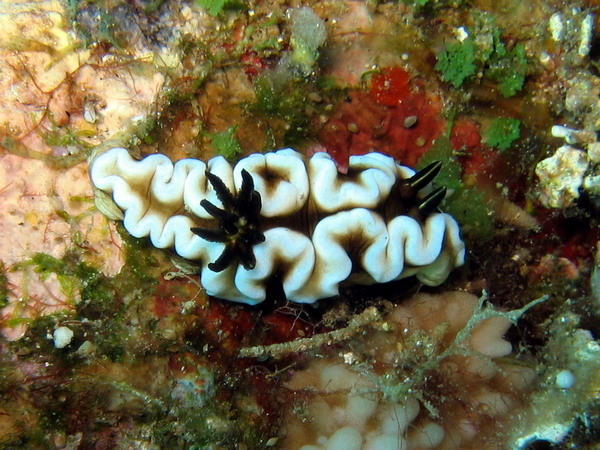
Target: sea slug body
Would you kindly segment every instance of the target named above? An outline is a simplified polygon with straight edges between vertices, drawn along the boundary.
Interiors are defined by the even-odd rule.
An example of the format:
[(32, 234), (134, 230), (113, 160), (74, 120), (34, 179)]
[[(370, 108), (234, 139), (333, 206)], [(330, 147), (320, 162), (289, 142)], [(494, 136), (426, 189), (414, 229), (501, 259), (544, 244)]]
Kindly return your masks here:
[[(440, 167), (435, 167), (416, 174), (412, 169), (399, 165), (390, 157), (377, 153), (350, 157), (348, 174), (340, 174), (332, 158), (327, 153), (318, 153), (309, 158), (291, 149), (247, 156), (232, 167), (223, 157), (216, 157), (206, 162), (194, 159), (184, 159), (174, 163), (164, 155), (155, 154), (138, 161), (124, 148), (116, 147), (95, 155), (90, 164), (90, 176), (95, 189), (111, 197), (128, 232), (137, 238), (148, 237), (157, 248), (172, 248), (185, 259), (201, 261), (201, 283), (210, 296), (256, 305), (265, 299), (267, 281), (276, 275), (280, 278), (284, 292), (289, 300), (306, 304), (337, 295), (342, 282), (362, 284), (382, 283), (414, 275), (425, 284), (436, 285), (444, 281), (453, 268), (463, 263), (465, 250), (456, 221), (450, 215), (435, 211), (443, 195), (441, 190), (430, 192), (429, 182)], [(248, 215), (252, 216), (252, 231), (247, 233)]]

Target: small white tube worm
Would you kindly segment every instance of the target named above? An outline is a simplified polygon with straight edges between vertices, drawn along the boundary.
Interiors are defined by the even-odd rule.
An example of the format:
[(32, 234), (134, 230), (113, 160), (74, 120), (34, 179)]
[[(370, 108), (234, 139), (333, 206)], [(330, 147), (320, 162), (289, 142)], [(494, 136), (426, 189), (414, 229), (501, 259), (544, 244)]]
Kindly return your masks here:
[[(463, 264), (465, 250), (456, 221), (446, 213), (432, 212), (419, 216), (418, 207), (431, 187), (419, 185), (411, 198), (406, 197), (407, 182), (416, 172), (398, 164), (390, 157), (377, 153), (350, 157), (348, 174), (340, 174), (330, 156), (323, 152), (309, 158), (291, 149), (263, 154), (254, 154), (241, 160), (233, 167), (221, 156), (205, 162), (193, 159), (184, 159), (174, 163), (160, 153), (136, 161), (125, 148), (116, 147), (96, 156), (90, 164), (90, 175), (94, 187), (108, 195), (122, 212), (124, 227), (136, 238), (148, 237), (157, 248), (170, 248), (186, 259), (202, 261), (201, 282), (209, 295), (255, 305), (265, 299), (267, 281), (277, 273), (281, 278), (284, 293), (289, 300), (306, 303), (337, 295), (340, 283), (346, 282), (366, 284), (386, 282), (415, 275), (425, 284), (436, 285), (444, 281), (453, 268)], [(240, 232), (247, 225), (245, 216), (236, 216), (236, 208), (244, 210), (244, 202), (235, 203), (237, 196), (249, 194), (252, 190), (259, 194), (256, 229), (248, 243)], [(236, 249), (252, 254), (243, 264), (235, 253), (214, 271), (208, 266), (222, 256), (231, 236), (242, 241)], [(219, 224), (214, 215), (221, 207), (226, 217), (234, 217), (238, 226), (227, 239), (218, 240)], [(212, 174), (219, 178), (234, 204), (223, 205), (223, 192), (217, 192)]]

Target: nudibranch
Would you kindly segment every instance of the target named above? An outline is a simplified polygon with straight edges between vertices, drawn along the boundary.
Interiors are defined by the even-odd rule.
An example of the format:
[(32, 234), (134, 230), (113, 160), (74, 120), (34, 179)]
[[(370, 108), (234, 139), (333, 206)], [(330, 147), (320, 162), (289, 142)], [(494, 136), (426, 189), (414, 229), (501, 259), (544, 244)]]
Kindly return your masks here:
[(443, 282), (453, 268), (463, 264), (465, 249), (457, 222), (449, 215), (438, 211), (437, 206), (446, 192), (442, 189), (432, 191), (430, 182), (439, 170), (440, 164), (434, 164), (418, 172), (395, 162), (393, 158), (377, 153), (350, 157), (348, 174), (341, 174), (329, 154), (317, 153), (310, 158), (290, 149), (247, 156), (233, 166), (220, 156), (205, 162), (195, 159), (183, 159), (174, 163), (164, 155), (154, 154), (139, 160), (134, 159), (126, 148), (116, 147), (94, 155), (90, 163), (90, 176), (98, 198), (110, 199), (111, 209), (103, 202), (97, 202), (102, 212), (113, 219), (121, 219), (128, 232), (137, 238), (148, 237), (157, 248), (171, 248), (183, 258), (201, 262), (201, 284), (208, 294), (220, 298), (254, 305), (265, 300), (267, 281), (278, 276), (288, 300), (307, 304), (339, 294), (340, 283), (368, 284), (383, 283), (414, 275), (424, 284), (437, 285)]

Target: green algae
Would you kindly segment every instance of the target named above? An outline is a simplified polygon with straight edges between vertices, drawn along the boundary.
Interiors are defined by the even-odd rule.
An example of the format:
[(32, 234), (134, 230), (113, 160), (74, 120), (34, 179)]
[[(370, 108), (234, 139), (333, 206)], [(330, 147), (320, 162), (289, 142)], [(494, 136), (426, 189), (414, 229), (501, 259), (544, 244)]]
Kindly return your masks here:
[(446, 43), (443, 50), (436, 55), (437, 61), (435, 68), (440, 73), (442, 80), (449, 83), (458, 89), (466, 80), (473, 80), (478, 72), (485, 78), (497, 84), (497, 88), (503, 97), (511, 97), (522, 91), (529, 66), (529, 61), (525, 53), (525, 47), (520, 43), (516, 43), (511, 49), (506, 46), (501, 37), (501, 31), (492, 15), (482, 11), (476, 10), (471, 13), (474, 24), (469, 33), (466, 27), (462, 27), (467, 36), (462, 40)]
[(250, 105), (250, 110), (270, 118), (284, 121), (286, 130), (283, 139), (283, 144), (287, 146), (292, 145), (304, 140), (308, 132), (309, 119), (303, 110), (302, 106), (308, 102), (308, 95), (312, 83), (302, 79), (291, 79), (287, 80), (283, 83), (276, 83), (269, 75), (258, 77), (254, 83), (254, 87), (256, 96), (256, 100), (254, 104)]
[[(71, 29), (75, 32), (84, 48), (105, 43), (110, 45), (116, 49), (122, 49), (127, 45), (127, 41), (121, 31), (121, 26), (115, 20), (115, 13), (120, 3), (125, 4), (123, 1), (112, 2), (101, 0), (96, 1), (74, 0), (67, 0), (67, 10)], [(94, 17), (94, 20), (90, 20), (87, 16)]]
[(413, 8), (419, 12), (426, 12), (431, 13), (436, 11), (442, 8), (457, 8), (463, 5), (467, 1), (463, 0), (402, 0), (403, 3)]
[(241, 146), (235, 135), (238, 126), (230, 126), (227, 130), (214, 134), (210, 134), (212, 146), (216, 154), (224, 157), (230, 161), (234, 161), (242, 152)]
[(474, 187), (460, 186), (449, 198), (443, 202), (443, 210), (454, 217), (461, 225), (463, 235), (468, 239), (486, 240), (493, 236), (494, 228), (492, 217), (493, 213), (488, 201), (486, 201), (484, 194), (478, 188)]
[(207, 10), (210, 15), (215, 17), (222, 13), (225, 10), (229, 9), (234, 10), (238, 10), (243, 9), (247, 6), (242, 1), (234, 0), (194, 0), (196, 4)]
[(517, 119), (500, 117), (492, 120), (492, 121), (486, 131), (484, 138), (485, 142), (489, 145), (497, 148), (502, 151), (507, 150), (520, 136), (520, 132), (521, 122)]
[(70, 303), (74, 303), (77, 286), (77, 281), (64, 261), (56, 258), (44, 253), (36, 253), (34, 256), (17, 264), (13, 265), (10, 271), (24, 271), (31, 267), (39, 276), (43, 282), (52, 274), (56, 275), (60, 285), (62, 293), (64, 294)]
[(476, 48), (472, 39), (466, 39), (462, 42), (458, 42), (447, 44), (442, 52), (436, 55), (437, 61), (435, 69), (440, 72), (443, 80), (450, 83), (456, 88), (460, 87), (465, 80), (470, 78), (476, 73), (477, 67), (475, 64), (476, 58)]
[(0, 308), (4, 307), (8, 304), (9, 300), (8, 295), (9, 295), (8, 280), (6, 273), (6, 269), (3, 261), (0, 260)]
[[(73, 323), (76, 342), (81, 333), (91, 332), (89, 339), (95, 346), (97, 356), (105, 356), (114, 361), (120, 360), (126, 353), (125, 347), (130, 337), (127, 320), (132, 308), (151, 294), (157, 282), (154, 275), (155, 263), (153, 257), (143, 250), (143, 243), (122, 231), (126, 265), (121, 272), (112, 277), (104, 275), (100, 270), (84, 261), (84, 254), (77, 248), (69, 249), (62, 258), (56, 258), (48, 254), (40, 253), (11, 267), (11, 271), (26, 271), (30, 269), (44, 281), (51, 275), (55, 275), (72, 309), (31, 319), (14, 319), (7, 322), (8, 326), (26, 322), (28, 329), (26, 336), (14, 344), (29, 348), (42, 348), (51, 353), (57, 353), (47, 335), (63, 322)], [(64, 351), (60, 350), (58, 354), (67, 354), (68, 350)]]
[(462, 183), (461, 178), (462, 169), (454, 153), (454, 150), (450, 141), (447, 137), (441, 136), (434, 142), (430, 148), (419, 160), (416, 167), (418, 169), (422, 169), (437, 161), (442, 161), (442, 167), (440, 173), (435, 177), (434, 183), (434, 187), (443, 186), (450, 190), (454, 190), (460, 187)]
[[(23, 320), (28, 326), (24, 337), (9, 344), (13, 360), (6, 360), (8, 353), (0, 352), (4, 357), (0, 358), (0, 409), (9, 408), (18, 412), (9, 414), (11, 418), (28, 417), (14, 435), (6, 436), (1, 445), (27, 446), (31, 448), (51, 448), (55, 433), (63, 433), (75, 420), (88, 430), (91, 436), (113, 427), (115, 414), (109, 400), (116, 399), (121, 403), (124, 397), (143, 399), (144, 405), (140, 410), (140, 417), (132, 419), (141, 425), (154, 416), (165, 414), (164, 408), (156, 407), (164, 404), (158, 399), (138, 391), (132, 386), (114, 379), (86, 374), (87, 367), (101, 360), (103, 365), (117, 363), (127, 369), (148, 350), (137, 339), (156, 340), (151, 321), (145, 322), (133, 334), (131, 321), (135, 320), (138, 308), (154, 293), (156, 282), (154, 277), (155, 261), (140, 241), (124, 235), (123, 248), (128, 266), (115, 276), (106, 276), (95, 267), (85, 262), (84, 250), (76, 247), (69, 249), (61, 259), (41, 252), (13, 267), (12, 270), (33, 271), (43, 280), (55, 275), (61, 282), (61, 290), (73, 293), (78, 299), (70, 308), (54, 313)], [(52, 339), (53, 331), (60, 326), (66, 326), (74, 332), (72, 340), (65, 348), (56, 348)], [(29, 397), (31, 404), (25, 405), (15, 401), (14, 392), (36, 390), (37, 395)], [(20, 368), (28, 366), (38, 367), (35, 376), (25, 378)], [(91, 349), (89, 353), (83, 351), (84, 345)]]
[(77, 151), (72, 154), (61, 156), (48, 154), (34, 150), (26, 146), (16, 139), (9, 136), (3, 136), (0, 140), (0, 145), (10, 153), (25, 158), (38, 160), (44, 162), (48, 167), (56, 169), (67, 169), (76, 166), (87, 159), (87, 153), (83, 151)]
[(499, 83), (498, 88), (501, 93), (504, 97), (512, 97), (522, 90), (528, 69), (529, 62), (525, 54), (525, 49), (523, 45), (519, 43), (512, 49), (490, 60), (486, 75), (493, 80)]
[(475, 186), (467, 186), (461, 178), (462, 170), (450, 141), (447, 137), (442, 136), (436, 140), (432, 146), (418, 161), (417, 169), (421, 169), (436, 161), (441, 161), (443, 165), (438, 175), (432, 183), (434, 188), (442, 186), (446, 187), (449, 193), (443, 201), (441, 206), (442, 210), (452, 215), (461, 225), (463, 234), (469, 239), (487, 239), (493, 235), (492, 211), (482, 192)]
[(84, 139), (86, 138), (90, 138), (95, 136), (95, 131), (82, 129), (77, 129), (70, 126), (61, 126), (57, 125), (51, 113), (47, 113), (47, 117), (50, 123), (50, 128), (47, 130), (38, 132), (46, 145), (53, 147), (64, 147), (74, 152), (84, 152), (90, 149), (93, 146)]

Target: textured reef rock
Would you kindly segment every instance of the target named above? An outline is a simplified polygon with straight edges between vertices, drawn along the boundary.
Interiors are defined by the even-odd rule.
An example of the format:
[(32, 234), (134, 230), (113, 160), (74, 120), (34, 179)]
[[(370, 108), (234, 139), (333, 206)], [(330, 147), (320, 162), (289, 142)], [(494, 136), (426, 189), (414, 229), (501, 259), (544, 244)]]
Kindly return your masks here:
[[(363, 284), (380, 283), (415, 275), (425, 284), (436, 285), (444, 281), (451, 269), (464, 263), (464, 248), (456, 221), (447, 214), (434, 212), (443, 195), (442, 191), (429, 192), (428, 184), (437, 171), (416, 174), (410, 169), (379, 153), (351, 157), (348, 174), (341, 175), (330, 155), (319, 153), (309, 159), (290, 149), (264, 154), (255, 154), (241, 160), (233, 167), (221, 156), (205, 162), (185, 158), (173, 164), (165, 155), (155, 154), (136, 162), (125, 148), (113, 148), (92, 160), (90, 170), (92, 181), (97, 191), (97, 203), (102, 211), (113, 219), (123, 219), (124, 226), (136, 238), (148, 236), (157, 248), (173, 248), (183, 258), (202, 261), (201, 283), (210, 295), (254, 305), (266, 299), (265, 284), (272, 275), (280, 273), (285, 294), (290, 300), (306, 303), (337, 295), (340, 283), (346, 280)], [(250, 174), (260, 198), (255, 207), (261, 210), (247, 213), (258, 217), (260, 232), (264, 234), (264, 241), (238, 242), (237, 248), (251, 253), (252, 264), (233, 264), (215, 271), (212, 262), (223, 261), (227, 244), (242, 240), (249, 218), (232, 210), (236, 195), (241, 195), (244, 171)], [(215, 228), (214, 216), (231, 222), (228, 230), (217, 230), (208, 235), (206, 229)], [(236, 208), (246, 208), (243, 201)]]
[(395, 307), (373, 330), (366, 331), (337, 354), (335, 349), (328, 356), (311, 360), (306, 368), (295, 373), (286, 386), (295, 393), (296, 401), (290, 410), (285, 431), (285, 448), (308, 450), (341, 448), (348, 449), (463, 448), (505, 448), (502, 435), (492, 431), (515, 414), (523, 400), (523, 395), (535, 375), (535, 371), (509, 359), (513, 347), (502, 337), (510, 325), (509, 317), (482, 308), (476, 296), (463, 292), (449, 292), (437, 295), (419, 294), (403, 305)]
[(584, 177), (589, 165), (589, 159), (586, 153), (571, 146), (566, 145), (560, 147), (553, 156), (545, 159), (539, 162), (536, 167), (535, 172), (540, 180), (539, 190), (540, 192), (539, 197), (542, 204), (547, 207), (554, 208), (563, 208), (568, 207), (571, 203), (579, 197), (579, 190), (582, 186)]
[(552, 208), (566, 208), (575, 202), (580, 196), (580, 191), (584, 190), (594, 203), (598, 203), (598, 197), (600, 193), (600, 177), (598, 173), (600, 165), (600, 145), (596, 131), (573, 129), (555, 124), (551, 131), (553, 136), (564, 139), (566, 144), (559, 147), (553, 155), (541, 161), (536, 165), (535, 172), (539, 179), (539, 184), (538, 188), (540, 201), (544, 206)]

